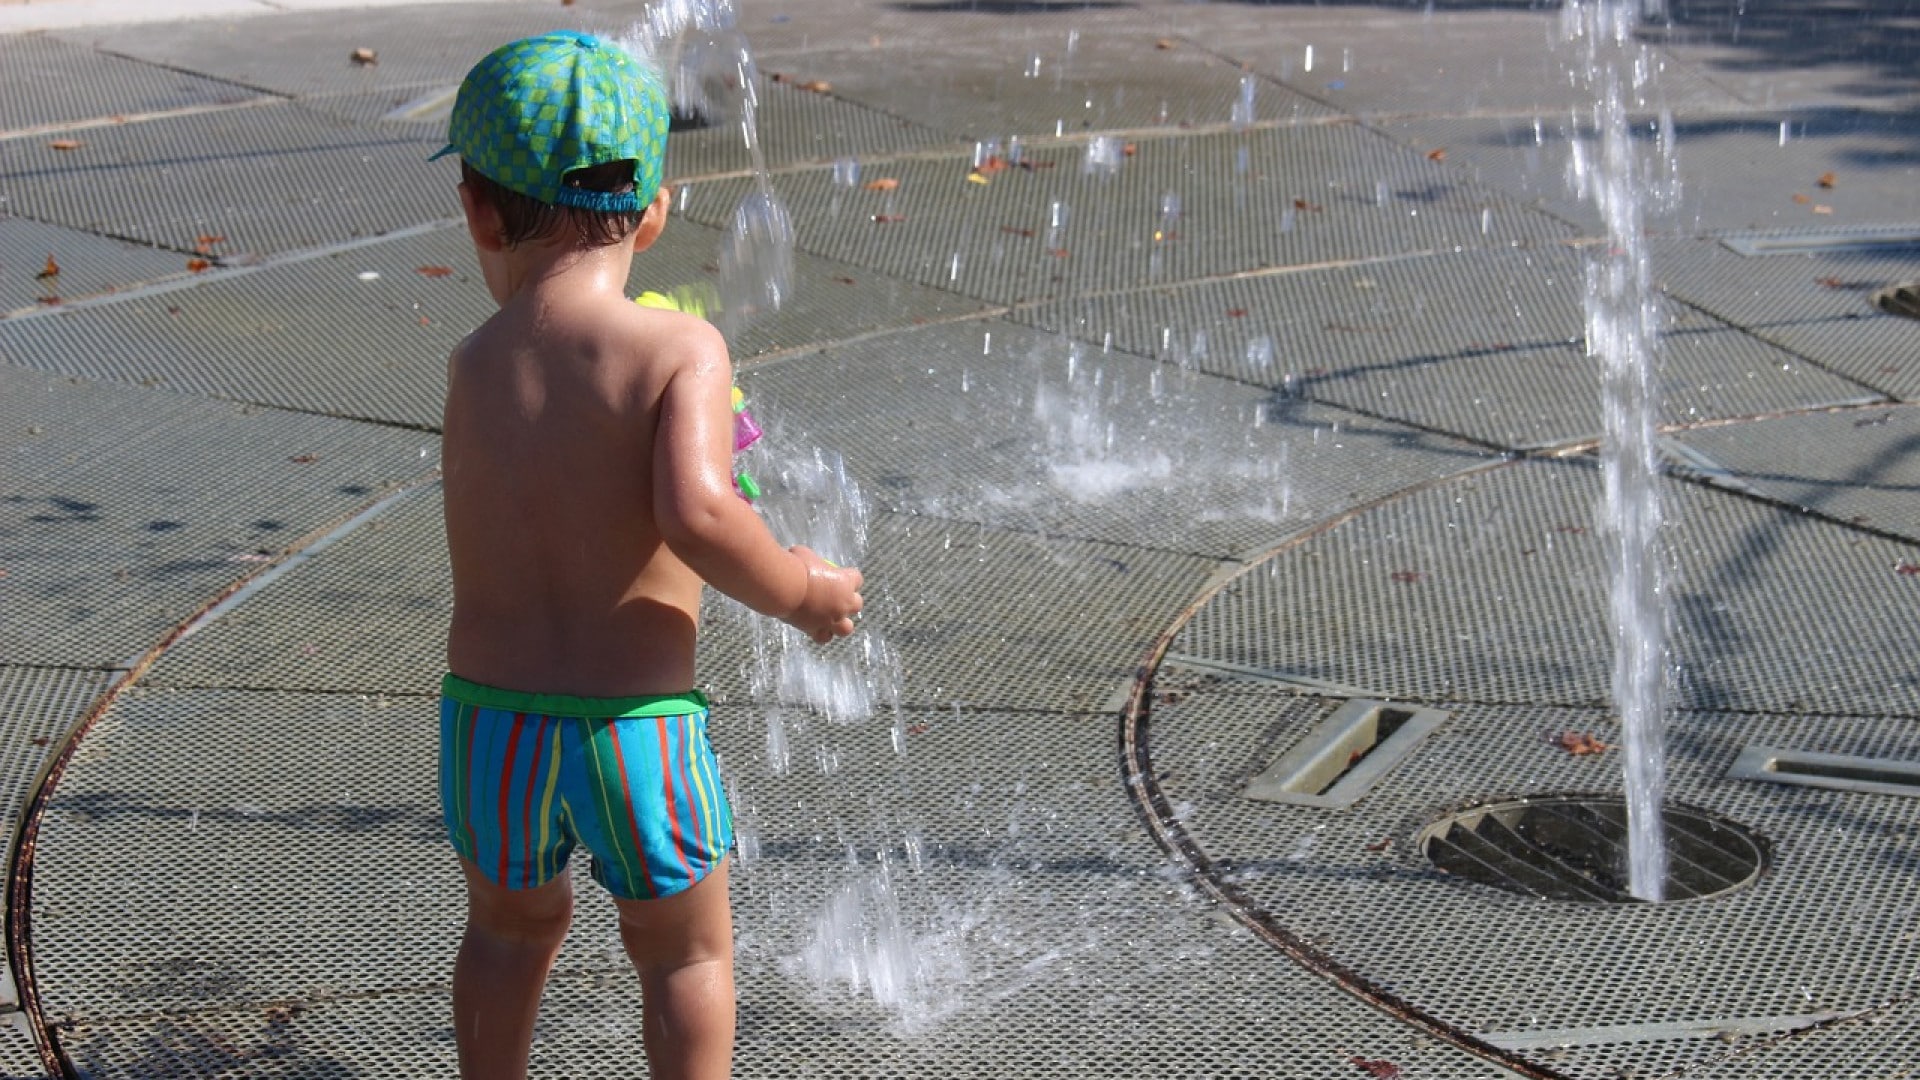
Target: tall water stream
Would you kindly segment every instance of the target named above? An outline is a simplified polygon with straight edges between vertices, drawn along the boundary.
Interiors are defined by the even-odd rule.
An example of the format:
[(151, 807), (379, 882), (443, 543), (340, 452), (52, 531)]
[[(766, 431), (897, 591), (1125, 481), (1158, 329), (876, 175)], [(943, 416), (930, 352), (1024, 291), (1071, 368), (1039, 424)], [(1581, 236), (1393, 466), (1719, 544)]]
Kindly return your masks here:
[(1629, 833), (1629, 892), (1643, 901), (1661, 901), (1667, 874), (1667, 856), (1661, 810), (1665, 792), (1664, 735), (1670, 684), (1665, 563), (1660, 534), (1657, 351), (1660, 317), (1646, 237), (1647, 211), (1669, 205), (1675, 196), (1672, 117), (1661, 110), (1651, 156), (1642, 152), (1633, 115), (1653, 108), (1654, 59), (1633, 40), (1638, 5), (1622, 0), (1574, 0), (1562, 10), (1562, 30), (1575, 55), (1573, 70), (1593, 91), (1590, 116), (1575, 118), (1575, 128), (1593, 134), (1573, 140), (1568, 179), (1577, 194), (1592, 204), (1605, 223), (1605, 244), (1591, 251), (1586, 271), (1587, 348), (1602, 366), (1604, 430), (1600, 453), (1605, 483), (1604, 528), (1611, 576), (1612, 694), (1622, 722)]

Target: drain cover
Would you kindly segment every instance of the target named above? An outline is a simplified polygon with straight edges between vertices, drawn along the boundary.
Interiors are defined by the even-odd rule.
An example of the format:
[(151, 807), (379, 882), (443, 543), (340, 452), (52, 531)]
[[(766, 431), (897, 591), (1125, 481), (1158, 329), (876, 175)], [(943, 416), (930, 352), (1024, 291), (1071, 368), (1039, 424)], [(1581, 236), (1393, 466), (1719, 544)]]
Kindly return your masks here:
[[(1503, 889), (1547, 899), (1586, 902), (1641, 902), (1628, 892), (1627, 813), (1624, 800), (1587, 797), (1543, 797), (1482, 805), (1435, 822), (1421, 833), (1418, 845), (1433, 865), (1449, 873)], [(1664, 895), (1670, 900), (1700, 899), (1728, 892), (1753, 882), (1765, 864), (1765, 845), (1756, 835), (1731, 821), (1701, 811), (1669, 806), (1663, 814), (1670, 862)]]

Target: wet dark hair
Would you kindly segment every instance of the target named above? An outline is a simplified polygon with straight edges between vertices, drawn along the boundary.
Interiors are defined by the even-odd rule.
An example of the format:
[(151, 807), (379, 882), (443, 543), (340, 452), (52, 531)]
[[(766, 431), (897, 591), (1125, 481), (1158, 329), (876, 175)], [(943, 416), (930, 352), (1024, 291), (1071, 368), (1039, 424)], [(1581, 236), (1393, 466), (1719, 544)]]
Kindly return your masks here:
[[(479, 200), (493, 207), (502, 219), (504, 244), (511, 249), (524, 242), (544, 240), (557, 234), (564, 228), (572, 229), (583, 244), (596, 247), (611, 244), (630, 234), (643, 220), (646, 209), (632, 212), (605, 212), (548, 204), (510, 190), (488, 178), (462, 160), (462, 179)], [(567, 173), (563, 180), (568, 186), (592, 191), (619, 194), (634, 192), (635, 163), (629, 160), (592, 166)]]

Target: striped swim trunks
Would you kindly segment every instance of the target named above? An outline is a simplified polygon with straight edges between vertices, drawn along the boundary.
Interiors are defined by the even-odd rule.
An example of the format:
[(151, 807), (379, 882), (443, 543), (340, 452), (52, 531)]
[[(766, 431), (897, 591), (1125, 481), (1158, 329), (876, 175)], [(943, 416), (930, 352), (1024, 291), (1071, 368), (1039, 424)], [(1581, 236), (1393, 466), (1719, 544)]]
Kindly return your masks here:
[(453, 847), (495, 884), (512, 889), (536, 888), (562, 872), (574, 847), (583, 846), (593, 855), (592, 876), (618, 898), (645, 899), (674, 895), (702, 879), (716, 867), (732, 844), (732, 821), (707, 733), (708, 703), (700, 693), (602, 699), (511, 691), (481, 685), (447, 674), (442, 683), (440, 781), (443, 819)]

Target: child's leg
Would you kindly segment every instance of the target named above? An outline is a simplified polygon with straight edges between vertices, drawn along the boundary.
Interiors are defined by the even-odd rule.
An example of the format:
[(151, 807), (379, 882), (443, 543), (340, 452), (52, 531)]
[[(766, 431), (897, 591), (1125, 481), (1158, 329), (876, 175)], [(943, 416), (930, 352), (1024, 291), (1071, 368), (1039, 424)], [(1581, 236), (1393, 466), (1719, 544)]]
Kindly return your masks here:
[(468, 891), (468, 918), (453, 970), (453, 1011), (460, 1070), (462, 1080), (525, 1080), (535, 1019), (544, 985), (571, 921), (572, 897), (569, 879), (564, 872), (540, 887), (513, 891), (489, 882), (469, 861), (461, 859)]
[(644, 1038), (653, 1080), (685, 1078), (726, 1078), (730, 1073), (735, 1026), (732, 929), (727, 880), (727, 862), (723, 860), (709, 875), (682, 892), (660, 900), (617, 900), (622, 940), (640, 978), (644, 997)]

